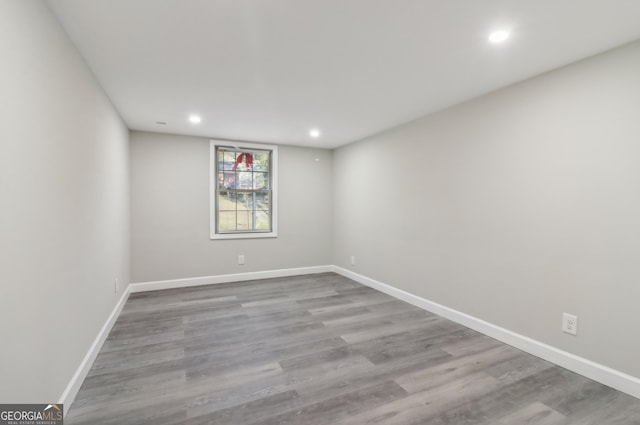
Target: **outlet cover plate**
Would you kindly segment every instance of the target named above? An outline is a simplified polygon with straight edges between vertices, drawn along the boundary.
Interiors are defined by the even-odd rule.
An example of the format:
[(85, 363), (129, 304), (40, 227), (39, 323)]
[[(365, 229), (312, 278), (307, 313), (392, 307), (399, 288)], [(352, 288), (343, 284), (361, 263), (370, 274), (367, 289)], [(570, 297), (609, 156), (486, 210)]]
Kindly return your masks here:
[(572, 335), (577, 335), (578, 329), (578, 316), (566, 313), (563, 313), (562, 328), (563, 332), (568, 333)]

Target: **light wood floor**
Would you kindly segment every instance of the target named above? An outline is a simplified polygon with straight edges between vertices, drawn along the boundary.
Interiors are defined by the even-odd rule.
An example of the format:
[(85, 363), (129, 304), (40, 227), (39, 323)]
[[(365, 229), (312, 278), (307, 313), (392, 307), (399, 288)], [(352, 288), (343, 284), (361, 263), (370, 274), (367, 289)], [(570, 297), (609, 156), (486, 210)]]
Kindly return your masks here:
[(640, 401), (468, 329), (335, 274), (323, 274), (133, 294), (111, 332), (67, 416), (65, 424), (156, 424), (252, 424), (351, 425), (355, 424), (432, 425), (456, 424), (605, 425), (640, 424)]

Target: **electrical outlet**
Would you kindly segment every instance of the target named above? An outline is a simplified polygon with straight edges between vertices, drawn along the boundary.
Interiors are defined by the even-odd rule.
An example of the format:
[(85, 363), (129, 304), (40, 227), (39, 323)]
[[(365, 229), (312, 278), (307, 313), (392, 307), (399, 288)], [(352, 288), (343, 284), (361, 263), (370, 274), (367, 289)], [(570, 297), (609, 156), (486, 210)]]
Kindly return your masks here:
[(245, 256), (241, 254), (241, 255), (238, 256), (238, 264), (240, 265), (244, 265), (245, 263)]
[(118, 293), (119, 285), (119, 281), (117, 277), (116, 277), (114, 281), (114, 293), (116, 294)]
[(562, 328), (563, 332), (568, 333), (573, 335), (577, 335), (578, 327), (578, 317), (574, 315), (566, 313), (563, 313)]
[(355, 256), (351, 256), (350, 258), (350, 262), (351, 266), (355, 266)]

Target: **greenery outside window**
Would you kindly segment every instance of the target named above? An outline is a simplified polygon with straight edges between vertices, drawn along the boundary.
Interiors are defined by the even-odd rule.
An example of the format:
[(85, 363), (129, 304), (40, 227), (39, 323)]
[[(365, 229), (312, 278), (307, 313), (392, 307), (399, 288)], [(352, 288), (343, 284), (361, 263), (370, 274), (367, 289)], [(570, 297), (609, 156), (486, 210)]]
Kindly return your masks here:
[(210, 145), (211, 171), (210, 191), (211, 203), (211, 239), (221, 239), (277, 237), (277, 146), (230, 142), (212, 140)]

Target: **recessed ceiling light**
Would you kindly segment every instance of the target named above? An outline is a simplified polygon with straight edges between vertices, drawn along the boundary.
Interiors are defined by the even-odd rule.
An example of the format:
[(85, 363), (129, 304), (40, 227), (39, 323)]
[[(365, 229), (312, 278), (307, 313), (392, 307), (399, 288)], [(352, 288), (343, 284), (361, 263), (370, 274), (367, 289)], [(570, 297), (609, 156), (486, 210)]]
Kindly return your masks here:
[(314, 138), (318, 138), (320, 136), (320, 132), (319, 130), (314, 128), (315, 129), (311, 129), (309, 132), (310, 137)]
[(489, 36), (489, 41), (493, 43), (501, 43), (505, 41), (509, 38), (510, 34), (508, 31), (502, 30), (492, 32)]
[(202, 120), (200, 116), (196, 115), (193, 115), (189, 116), (189, 121), (194, 124), (199, 124)]

